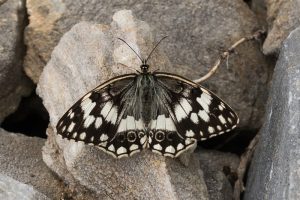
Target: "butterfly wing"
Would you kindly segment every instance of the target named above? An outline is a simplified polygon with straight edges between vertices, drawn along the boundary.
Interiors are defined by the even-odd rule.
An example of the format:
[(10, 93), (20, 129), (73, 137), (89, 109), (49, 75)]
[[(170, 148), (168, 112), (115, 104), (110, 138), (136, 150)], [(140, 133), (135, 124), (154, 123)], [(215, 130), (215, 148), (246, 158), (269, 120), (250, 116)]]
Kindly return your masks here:
[(61, 135), (63, 138), (72, 139), (76, 141), (83, 141), (84, 143), (94, 145), (107, 152), (115, 157), (129, 156), (142, 150), (146, 146), (147, 138), (145, 131), (145, 126), (141, 118), (133, 113), (133, 110), (128, 110), (127, 104), (130, 104), (134, 99), (132, 94), (136, 89), (136, 74), (129, 74), (114, 78), (102, 84), (88, 93), (76, 102), (63, 116), (59, 121), (57, 125), (57, 133)]
[(135, 74), (123, 75), (107, 81), (88, 93), (70, 108), (59, 121), (57, 127), (57, 133), (66, 138), (94, 145), (107, 152), (115, 157), (129, 156), (140, 151), (144, 148), (149, 147), (152, 151), (157, 152), (166, 156), (176, 157), (186, 150), (193, 146), (197, 140), (204, 140), (231, 130), (236, 127), (238, 120), (237, 116), (230, 107), (214, 94), (208, 90), (182, 77), (176, 75), (165, 73), (156, 73), (152, 75), (146, 75), (146, 80), (153, 80), (151, 86), (140, 83), (141, 77)]
[(198, 140), (204, 140), (227, 132), (235, 128), (239, 120), (237, 116), (231, 108), (222, 100), (210, 91), (180, 76), (167, 73), (155, 73), (156, 79), (156, 93), (157, 100), (160, 104), (156, 118), (151, 120), (150, 125), (151, 132), (149, 140), (149, 146), (152, 151), (161, 153), (166, 156), (175, 157), (193, 145)]

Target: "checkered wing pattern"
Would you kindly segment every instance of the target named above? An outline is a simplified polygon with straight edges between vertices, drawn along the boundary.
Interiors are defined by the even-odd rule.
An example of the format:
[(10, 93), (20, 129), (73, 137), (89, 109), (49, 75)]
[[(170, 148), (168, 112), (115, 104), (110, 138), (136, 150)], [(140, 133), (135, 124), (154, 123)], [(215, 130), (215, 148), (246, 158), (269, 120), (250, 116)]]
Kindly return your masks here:
[(161, 154), (165, 156), (176, 157), (194, 145), (195, 145), (197, 140), (204, 140), (227, 132), (235, 128), (238, 123), (238, 117), (230, 107), (214, 94), (208, 90), (182, 77), (173, 74), (163, 73), (128, 74), (114, 78), (102, 84), (88, 93), (83, 97), (68, 110), (59, 121), (57, 127), (57, 133), (64, 138), (91, 144), (96, 146), (117, 158), (133, 155), (145, 148), (149, 148), (154, 152)]

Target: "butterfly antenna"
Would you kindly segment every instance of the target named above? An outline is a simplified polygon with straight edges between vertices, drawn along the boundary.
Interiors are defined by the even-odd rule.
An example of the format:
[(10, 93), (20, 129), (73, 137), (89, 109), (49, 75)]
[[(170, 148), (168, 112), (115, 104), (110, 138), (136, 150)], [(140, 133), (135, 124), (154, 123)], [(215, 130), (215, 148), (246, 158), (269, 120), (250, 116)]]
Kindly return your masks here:
[(126, 44), (137, 56), (141, 61), (142, 63), (143, 61), (143, 60), (139, 54), (129, 45), (126, 41), (120, 38), (117, 38)]
[(164, 37), (160, 39), (160, 40), (155, 46), (150, 53), (145, 61), (146, 63), (148, 60), (151, 56), (154, 51), (162, 41), (163, 40), (169, 36), (164, 36)]

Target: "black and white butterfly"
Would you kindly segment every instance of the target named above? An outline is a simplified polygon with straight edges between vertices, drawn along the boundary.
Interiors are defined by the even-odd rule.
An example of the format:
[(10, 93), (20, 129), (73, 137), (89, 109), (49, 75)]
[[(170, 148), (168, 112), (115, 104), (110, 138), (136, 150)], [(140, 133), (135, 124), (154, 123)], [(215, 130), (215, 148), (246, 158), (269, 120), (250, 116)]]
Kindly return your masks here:
[[(76, 141), (82, 141), (87, 144), (91, 144), (96, 146), (117, 158), (130, 156), (146, 148), (165, 156), (176, 157), (196, 144), (197, 140), (205, 140), (231, 130), (235, 128), (239, 120), (236, 114), (228, 105), (209, 90), (183, 77), (174, 74), (159, 72), (150, 72), (147, 62), (155, 47), (146, 60), (142, 60), (140, 56), (137, 54), (142, 61), (141, 71), (134, 74), (127, 74), (116, 77), (105, 82), (86, 94), (80, 99), (62, 116), (57, 125), (57, 131), (63, 138), (72, 139)], [(130, 47), (126, 42), (122, 40)]]

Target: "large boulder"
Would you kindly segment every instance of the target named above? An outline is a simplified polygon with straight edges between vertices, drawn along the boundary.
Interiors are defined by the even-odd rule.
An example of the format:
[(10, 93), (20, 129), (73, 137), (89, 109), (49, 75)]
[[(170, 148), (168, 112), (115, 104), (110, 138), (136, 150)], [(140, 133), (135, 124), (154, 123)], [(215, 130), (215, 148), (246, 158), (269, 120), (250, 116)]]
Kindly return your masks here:
[(300, 199), (300, 194), (299, 190), (300, 184), (300, 173), (299, 169), (300, 157), (300, 142), (299, 138), (300, 132), (300, 78), (300, 27), (293, 31), (284, 42), (278, 61), (275, 68), (270, 95), (268, 102), (267, 110), (264, 124), (260, 132), (260, 140), (253, 159), (248, 176), (248, 179), (246, 187), (245, 200), (250, 200), (255, 199), (266, 200), (270, 199), (277, 200), (285, 199), (290, 200)]

